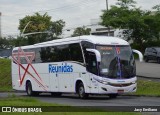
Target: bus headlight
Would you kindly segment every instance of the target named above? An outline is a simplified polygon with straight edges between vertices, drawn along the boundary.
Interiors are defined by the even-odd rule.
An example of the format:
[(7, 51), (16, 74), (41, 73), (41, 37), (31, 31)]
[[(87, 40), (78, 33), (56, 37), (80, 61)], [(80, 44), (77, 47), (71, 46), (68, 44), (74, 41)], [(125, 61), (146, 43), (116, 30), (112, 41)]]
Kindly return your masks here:
[(102, 81), (103, 84), (107, 85), (109, 83), (106, 81)]

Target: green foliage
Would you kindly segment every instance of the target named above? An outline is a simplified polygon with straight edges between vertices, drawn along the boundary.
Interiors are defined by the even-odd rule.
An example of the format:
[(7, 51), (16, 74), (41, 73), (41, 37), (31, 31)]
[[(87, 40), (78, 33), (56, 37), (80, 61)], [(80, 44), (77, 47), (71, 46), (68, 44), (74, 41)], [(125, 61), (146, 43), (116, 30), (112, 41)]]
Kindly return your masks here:
[(7, 59), (0, 59), (0, 91), (9, 91), (13, 88), (10, 87), (12, 87), (11, 83), (12, 85), (11, 78), (11, 60)]
[(62, 34), (62, 30), (65, 25), (65, 22), (63, 20), (59, 20), (51, 23), (50, 31), (55, 34), (56, 37)]
[(0, 106), (58, 106), (58, 104), (52, 104), (41, 102), (33, 98), (28, 98), (13, 96), (12, 97), (10, 96), (7, 98), (0, 99)]
[(160, 83), (155, 81), (147, 80), (138, 80), (137, 92), (134, 94), (141, 95), (145, 95), (156, 96), (160, 96), (160, 90), (158, 90), (160, 86)]
[(139, 8), (136, 8), (135, 5), (136, 2), (132, 0), (118, 0), (118, 1), (115, 6), (111, 6), (111, 9), (108, 11), (103, 11), (103, 13), (101, 17), (102, 21), (102, 25), (106, 26), (106, 27), (110, 26), (116, 28), (123, 29), (127, 29), (128, 31), (126, 32), (127, 36), (127, 40), (133, 40), (134, 43), (142, 47), (138, 50), (144, 50), (144, 45), (143, 47), (144, 42), (154, 41), (159, 40), (160, 36), (159, 31), (160, 33), (160, 15), (158, 14), (159, 10), (159, 6), (153, 8), (157, 9), (156, 13), (153, 14), (151, 11), (144, 11)]
[[(62, 20), (54, 21), (56, 22), (51, 21), (51, 16), (47, 15), (47, 13), (43, 14), (45, 15), (40, 15), (39, 13), (35, 13), (35, 14), (31, 16), (27, 16), (22, 19), (20, 19), (19, 29), (22, 35), (26, 35), (25, 34), (28, 36), (24, 36), (27, 38), (27, 43), (28, 41), (27, 45), (29, 45), (37, 43), (43, 42), (57, 38), (58, 38), (58, 36), (62, 34), (62, 30), (65, 25), (65, 22)], [(18, 40), (18, 42), (20, 45), (22, 43), (19, 43), (20, 42), (22, 42)], [(23, 40), (25, 41), (26, 39), (24, 38)], [(37, 33), (38, 32), (40, 33)], [(53, 36), (54, 35), (56, 36)]]
[(48, 29), (49, 29), (50, 26), (52, 22), (51, 21), (51, 17), (46, 14), (48, 13), (43, 14), (45, 15), (40, 15), (39, 13), (35, 13), (35, 14), (31, 16), (27, 16), (22, 19), (20, 19), (20, 24), (18, 29), (19, 29), (21, 33), (27, 24), (28, 23), (29, 23), (24, 32), (25, 35), (25, 33), (38, 32), (42, 32)]
[(8, 40), (5, 38), (0, 38), (0, 49), (6, 49), (11, 47)]
[(118, 0), (118, 2), (116, 4), (120, 6), (122, 8), (136, 7), (135, 6), (136, 2), (133, 0)]
[(74, 31), (72, 37), (84, 35), (90, 35), (90, 33), (91, 29), (87, 28), (86, 29), (83, 25), (83, 27), (77, 27)]
[(145, 49), (148, 47), (160, 47), (160, 40), (156, 41), (152, 41), (144, 42), (143, 44), (143, 48), (142, 47), (141, 45), (133, 43), (134, 44), (131, 44), (132, 49), (133, 49), (144, 49), (140, 51), (143, 53), (144, 53)]

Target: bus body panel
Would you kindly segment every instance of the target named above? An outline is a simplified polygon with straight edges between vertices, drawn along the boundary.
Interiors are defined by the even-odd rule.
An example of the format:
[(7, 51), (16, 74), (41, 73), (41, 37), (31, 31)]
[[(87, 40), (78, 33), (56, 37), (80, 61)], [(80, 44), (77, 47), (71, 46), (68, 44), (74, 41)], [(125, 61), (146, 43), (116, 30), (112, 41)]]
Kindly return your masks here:
[[(26, 64), (22, 64), (19, 61), (20, 65), (13, 62), (18, 60), (20, 53), (23, 57), (27, 56), (22, 53), (25, 49), (41, 48), (50, 46), (54, 46), (66, 44), (81, 43), (81, 41), (86, 41), (90, 42), (94, 44), (103, 45), (129, 45), (128, 42), (118, 38), (110, 37), (88, 36), (83, 36), (79, 37), (76, 37), (57, 40), (53, 40), (53, 41), (36, 44), (33, 45), (20, 47), (22, 51), (17, 47), (13, 49), (13, 53), (13, 55), (15, 51), (17, 51), (16, 57), (12, 56), (14, 58), (12, 62), (12, 83), (13, 89), (18, 90), (26, 90), (26, 82), (29, 81), (31, 82), (33, 91), (44, 92), (69, 92), (76, 93), (76, 83), (77, 81), (81, 81), (83, 83), (85, 90), (86, 93), (93, 94), (105, 94), (118, 93), (123, 90), (124, 93), (129, 92), (135, 92), (137, 88), (136, 79), (137, 81), (136, 76), (132, 78), (122, 79), (113, 79), (101, 77), (87, 71), (86, 66), (85, 59), (83, 59), (83, 62), (84, 63), (71, 60), (67, 61), (55, 62), (33, 63), (34, 59)], [(84, 58), (84, 52), (82, 49), (82, 45), (81, 48), (83, 54), (83, 58)], [(121, 86), (116, 86), (116, 84), (121, 84)], [(29, 61), (32, 58), (28, 56)], [(133, 84), (127, 85), (125, 85), (130, 83), (134, 83)], [(68, 55), (70, 54), (65, 54)], [(107, 84), (110, 83), (112, 84)]]

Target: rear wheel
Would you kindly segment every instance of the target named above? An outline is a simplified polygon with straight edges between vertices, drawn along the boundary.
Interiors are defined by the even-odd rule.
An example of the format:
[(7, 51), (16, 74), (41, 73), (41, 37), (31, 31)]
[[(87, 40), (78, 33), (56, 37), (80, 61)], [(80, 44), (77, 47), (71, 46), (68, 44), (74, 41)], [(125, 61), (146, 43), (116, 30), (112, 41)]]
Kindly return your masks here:
[(117, 94), (109, 94), (109, 98), (111, 98), (112, 99), (117, 97), (119, 95)]
[(88, 97), (88, 94), (85, 93), (85, 91), (83, 83), (80, 83), (78, 86), (78, 94), (81, 99), (84, 99)]
[(35, 96), (40, 94), (38, 92), (34, 92), (32, 89), (32, 85), (31, 82), (27, 82), (26, 87), (26, 91), (28, 96)]

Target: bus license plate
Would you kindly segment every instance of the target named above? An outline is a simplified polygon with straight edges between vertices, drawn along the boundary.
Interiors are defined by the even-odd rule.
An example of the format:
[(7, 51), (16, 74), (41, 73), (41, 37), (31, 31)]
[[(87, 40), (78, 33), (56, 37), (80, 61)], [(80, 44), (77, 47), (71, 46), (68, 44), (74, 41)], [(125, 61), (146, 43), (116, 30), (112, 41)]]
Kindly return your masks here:
[(117, 93), (124, 93), (124, 90), (122, 88), (121, 90), (117, 90)]

